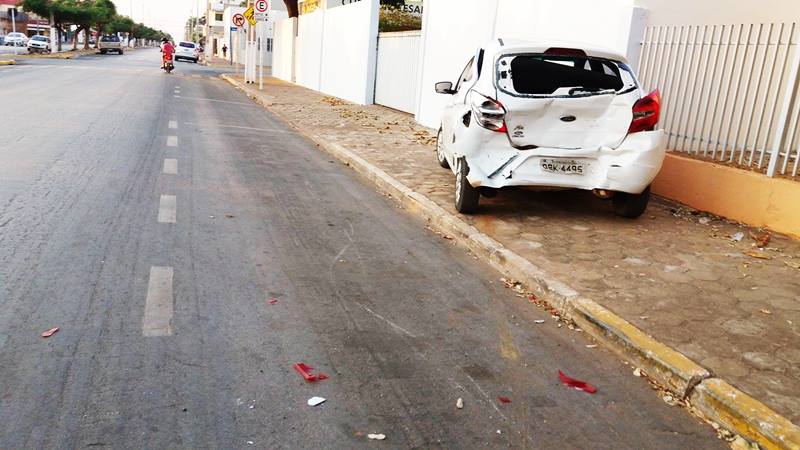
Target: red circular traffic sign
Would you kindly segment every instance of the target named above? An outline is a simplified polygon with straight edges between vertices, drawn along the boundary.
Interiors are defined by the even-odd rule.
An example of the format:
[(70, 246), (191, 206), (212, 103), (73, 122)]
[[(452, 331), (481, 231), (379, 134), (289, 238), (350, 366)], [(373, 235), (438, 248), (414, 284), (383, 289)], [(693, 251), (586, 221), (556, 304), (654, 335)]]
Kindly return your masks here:
[(238, 27), (242, 27), (244, 25), (245, 21), (245, 17), (241, 14), (236, 14), (232, 17), (232, 21), (234, 25)]
[(260, 13), (266, 13), (269, 7), (269, 4), (267, 0), (257, 0), (254, 5), (255, 10)]

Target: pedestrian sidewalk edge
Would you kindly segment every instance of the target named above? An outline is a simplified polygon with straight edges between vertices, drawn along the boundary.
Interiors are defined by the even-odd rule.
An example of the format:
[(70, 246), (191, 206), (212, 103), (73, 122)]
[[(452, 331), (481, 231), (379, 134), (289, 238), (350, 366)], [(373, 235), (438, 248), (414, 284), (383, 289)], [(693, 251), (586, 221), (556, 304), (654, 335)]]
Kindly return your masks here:
[(394, 197), (410, 212), (426, 220), (431, 226), (448, 235), (477, 255), (484, 257), (489, 264), (502, 273), (544, 294), (545, 300), (563, 316), (573, 321), (605, 346), (644, 371), (656, 382), (666, 387), (688, 402), (704, 415), (706, 419), (757, 443), (765, 449), (785, 449), (800, 450), (800, 427), (714, 375), (681, 353), (659, 342), (641, 330), (596, 302), (584, 297), (564, 283), (550, 276), (543, 270), (438, 205), (430, 199), (406, 186), (383, 171), (342, 146), (328, 142), (310, 130), (299, 127), (272, 105), (271, 97), (249, 88), (231, 76), (221, 75), (223, 79), (269, 110), (298, 132), (372, 182), (380, 189)]

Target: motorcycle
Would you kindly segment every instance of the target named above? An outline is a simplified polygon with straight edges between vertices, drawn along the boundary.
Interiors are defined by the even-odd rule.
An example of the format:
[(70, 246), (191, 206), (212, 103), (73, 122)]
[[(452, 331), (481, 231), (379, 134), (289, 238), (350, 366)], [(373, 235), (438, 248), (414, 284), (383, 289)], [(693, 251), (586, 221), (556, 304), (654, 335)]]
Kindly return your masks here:
[(162, 67), (168, 74), (171, 73), (174, 68), (173, 58), (171, 55), (166, 57), (164, 63)]

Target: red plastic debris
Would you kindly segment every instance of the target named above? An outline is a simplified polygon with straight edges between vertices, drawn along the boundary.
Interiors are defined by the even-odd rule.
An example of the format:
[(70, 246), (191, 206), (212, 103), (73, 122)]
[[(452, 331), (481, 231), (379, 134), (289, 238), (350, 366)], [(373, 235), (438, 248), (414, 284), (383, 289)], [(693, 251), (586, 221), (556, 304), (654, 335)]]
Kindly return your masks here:
[(304, 363), (294, 363), (293, 368), (308, 382), (322, 381), (329, 378), (327, 375), (321, 372), (314, 374), (311, 372), (315, 370), (313, 367), (309, 366)]
[(44, 338), (48, 338), (50, 337), (60, 330), (60, 328), (59, 327), (55, 327), (45, 331), (40, 335)]
[(278, 303), (278, 300), (273, 298), (269, 302), (270, 305), (274, 305)]
[(500, 402), (505, 404), (512, 403), (511, 399), (505, 396), (499, 396), (498, 399)]
[(561, 381), (565, 386), (572, 387), (579, 390), (592, 394), (596, 393), (597, 389), (592, 385), (585, 382), (574, 379), (568, 376), (559, 370), (559, 377)]
[(528, 298), (529, 302), (534, 303), (535, 303), (539, 300), (538, 299), (535, 294), (530, 294)]

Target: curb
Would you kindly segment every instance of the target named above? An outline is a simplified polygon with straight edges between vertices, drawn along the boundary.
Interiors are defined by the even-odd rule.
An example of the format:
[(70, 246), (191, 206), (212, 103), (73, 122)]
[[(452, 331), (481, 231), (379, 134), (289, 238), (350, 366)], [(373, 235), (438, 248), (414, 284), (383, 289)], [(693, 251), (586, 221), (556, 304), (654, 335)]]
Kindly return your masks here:
[(380, 189), (393, 196), (410, 212), (424, 219), (440, 231), (453, 235), (456, 241), (478, 255), (482, 255), (492, 267), (531, 288), (536, 287), (546, 295), (547, 302), (565, 317), (572, 320), (605, 346), (644, 371), (656, 382), (667, 387), (702, 412), (706, 419), (718, 423), (736, 433), (768, 449), (785, 449), (800, 450), (800, 428), (756, 400), (713, 375), (684, 355), (657, 341), (633, 325), (592, 300), (583, 297), (564, 283), (548, 276), (546, 272), (441, 207), (433, 201), (409, 188), (383, 171), (340, 145), (328, 142), (316, 134), (299, 128), (270, 103), (266, 94), (257, 95), (250, 92), (238, 81), (227, 75), (220, 75), (223, 79), (272, 112), (295, 130), (375, 184)]
[(15, 65), (17, 61), (13, 60), (0, 60), (0, 66), (4, 66)]

